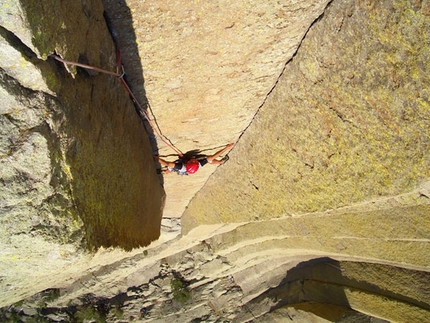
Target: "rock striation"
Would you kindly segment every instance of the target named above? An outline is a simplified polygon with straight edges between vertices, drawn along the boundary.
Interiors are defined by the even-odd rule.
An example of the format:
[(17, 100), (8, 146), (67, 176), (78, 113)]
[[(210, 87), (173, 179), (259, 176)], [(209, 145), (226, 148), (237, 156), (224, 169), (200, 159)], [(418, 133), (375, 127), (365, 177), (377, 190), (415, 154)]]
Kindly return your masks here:
[[(32, 297), (14, 310), (26, 313), (38, 312), (33, 317), (48, 317), (52, 319), (68, 321), (83, 315), (87, 318), (110, 322), (144, 321), (149, 322), (192, 322), (198, 320), (206, 322), (273, 322), (276, 317), (288, 316), (288, 321), (305, 322), (312, 320), (324, 322), (370, 322), (378, 318), (383, 322), (412, 322), (425, 320), (430, 311), (430, 295), (427, 287), (430, 273), (421, 269), (427, 265), (426, 256), (429, 252), (428, 233), (428, 221), (422, 222), (428, 210), (427, 206), (398, 208), (384, 211), (377, 210), (357, 213), (345, 210), (329, 214), (318, 213), (298, 218), (288, 218), (241, 224), (202, 226), (181, 237), (129, 257), (123, 261), (92, 270), (77, 281)], [(412, 224), (395, 233), (387, 228), (399, 228), (405, 213)], [(373, 223), (379, 220), (381, 214), (387, 219), (383, 226), (372, 229)], [(361, 222), (361, 230), (357, 230), (356, 222)], [(4, 316), (11, 316), (13, 312), (9, 310)], [(412, 255), (411, 249), (420, 250)]]

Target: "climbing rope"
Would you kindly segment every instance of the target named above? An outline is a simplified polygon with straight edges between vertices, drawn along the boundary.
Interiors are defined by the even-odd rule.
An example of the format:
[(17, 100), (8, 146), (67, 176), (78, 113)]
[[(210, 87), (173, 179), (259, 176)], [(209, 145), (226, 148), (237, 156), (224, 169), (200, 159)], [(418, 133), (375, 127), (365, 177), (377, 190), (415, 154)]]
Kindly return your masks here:
[(133, 93), (127, 83), (124, 79), (125, 74), (123, 65), (121, 64), (120, 53), (121, 52), (117, 51), (117, 66), (123, 70), (121, 74), (113, 72), (99, 68), (89, 65), (71, 61), (65, 60), (55, 54), (51, 55), (52, 58), (67, 65), (72, 65), (87, 69), (96, 71), (113, 76), (117, 77), (123, 85), (126, 90), (129, 94), (134, 104), (137, 106), (140, 113), (146, 120), (149, 124), (153, 130), (165, 144), (177, 153), (179, 157), (183, 156), (182, 152), (173, 145), (161, 132), (159, 128), (148, 116), (146, 112), (142, 107)]

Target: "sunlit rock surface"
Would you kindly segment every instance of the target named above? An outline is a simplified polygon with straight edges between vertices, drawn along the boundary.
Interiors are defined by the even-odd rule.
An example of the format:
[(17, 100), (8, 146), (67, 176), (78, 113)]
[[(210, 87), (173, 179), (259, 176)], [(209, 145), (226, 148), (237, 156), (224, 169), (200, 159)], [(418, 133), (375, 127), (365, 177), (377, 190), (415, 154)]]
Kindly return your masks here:
[[(430, 142), (429, 138), (430, 120), (429, 89), (425, 84), (430, 84), (429, 67), (430, 50), (429, 43), (429, 19), (424, 9), (398, 1), (385, 1), (370, 5), (350, 2), (331, 4), (322, 17), (309, 31), (296, 55), (288, 64), (277, 85), (230, 157), (228, 166), (220, 168), (190, 204), (183, 220), (192, 223), (233, 222), (265, 219), (333, 209), (361, 202), (408, 192), (427, 182), (430, 176)], [(427, 203), (428, 197), (422, 196), (423, 201)]]
[[(292, 57), (309, 27), (322, 13), (328, 0), (298, 1), (261, 1), (249, 0), (236, 2), (226, 1), (123, 1), (103, 0), (117, 39), (128, 75), (135, 85), (134, 89), (142, 98), (144, 90), (151, 108), (148, 114), (154, 119), (164, 135), (178, 149), (184, 153), (194, 149), (210, 155), (229, 142), (235, 142), (250, 122), (281, 74), (287, 61)], [(190, 200), (203, 185), (215, 169), (209, 165), (200, 171), (191, 179), (174, 176), (165, 177), (166, 202), (164, 218), (179, 218)], [(160, 154), (174, 161), (176, 152), (159, 140)]]
[[(72, 60), (82, 60), (111, 70), (115, 65), (115, 49), (102, 16), (104, 10), (98, 1), (76, 3), (67, 10), (56, 2), (42, 7), (39, 17), (27, 31), (19, 32), (10, 27), (24, 24), (2, 23), (5, 42), (12, 44), (11, 54), (2, 57), (28, 57), (28, 51), (9, 38), (9, 30), (31, 49), (29, 74), (46, 82), (25, 92), (14, 68), (2, 68), (5, 110), (2, 127), (2, 182), (9, 193), (1, 227), (6, 248), (2, 255), (2, 320), (100, 321), (115, 322), (141, 321), (150, 322), (425, 322), (430, 313), (429, 268), (430, 243), (429, 108), (429, 32), (430, 7), (428, 2), (383, 1), (375, 4), (359, 1), (246, 3), (123, 1), (104, 1), (107, 23), (123, 59), (127, 79), (142, 104), (150, 103), (149, 113), (172, 143), (184, 152), (195, 148), (209, 154), (228, 142), (238, 140), (228, 162), (217, 169), (208, 165), (193, 176), (181, 177), (173, 174), (161, 178), (167, 193), (163, 226), (172, 231), (147, 247), (126, 251), (116, 248), (101, 248), (96, 252), (83, 253), (79, 244), (85, 236), (83, 228), (101, 215), (129, 209), (132, 200), (146, 212), (151, 204), (159, 213), (163, 198), (151, 154), (159, 153), (173, 160), (175, 154), (156, 136), (158, 147), (150, 144), (140, 121), (117, 79), (64, 66), (46, 58), (52, 49)], [(21, 10), (12, 5), (8, 17), (25, 17), (40, 7), (23, 1)], [(33, 214), (54, 219), (43, 227), (45, 236), (33, 229), (38, 220)], [(10, 117), (12, 111), (21, 111), (23, 103), (30, 101), (32, 109), (26, 108), (27, 117)], [(119, 156), (136, 166), (131, 174), (125, 174)], [(148, 196), (142, 181), (160, 189)], [(98, 186), (104, 173), (111, 175), (106, 187)], [(78, 240), (68, 244), (72, 229), (76, 227)], [(70, 30), (78, 26), (87, 32), (77, 36)], [(103, 228), (121, 231), (122, 226), (107, 224)], [(182, 219), (182, 235), (170, 240), (177, 232)], [(23, 125), (31, 129), (21, 141)], [(42, 200), (46, 213), (36, 213)], [(121, 111), (124, 123), (112, 117)], [(80, 219), (82, 209), (92, 215)], [(24, 179), (25, 186), (15, 185), (17, 179)], [(127, 110), (111, 104), (120, 101)], [(51, 147), (60, 154), (54, 160)], [(11, 142), (20, 143), (11, 151)], [(114, 152), (107, 143), (116, 143)], [(7, 169), (20, 174), (7, 175)], [(141, 161), (133, 163), (135, 153)], [(150, 233), (158, 237), (159, 229)], [(57, 199), (49, 199), (55, 191)]]

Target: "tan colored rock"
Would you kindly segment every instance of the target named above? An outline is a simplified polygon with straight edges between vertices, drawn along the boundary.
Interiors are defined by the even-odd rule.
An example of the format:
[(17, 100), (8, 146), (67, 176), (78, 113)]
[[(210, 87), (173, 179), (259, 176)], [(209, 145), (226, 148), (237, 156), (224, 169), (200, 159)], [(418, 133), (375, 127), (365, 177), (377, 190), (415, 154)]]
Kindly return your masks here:
[[(210, 155), (229, 142), (235, 142), (250, 122), (281, 74), (287, 61), (291, 59), (311, 23), (322, 13), (328, 0), (316, 0), (304, 2), (288, 1), (281, 2), (271, 1), (243, 1), (236, 3), (225, 1), (193, 1), (187, 2), (155, 1), (127, 1), (126, 5), (116, 1), (104, 0), (106, 10), (114, 25), (128, 75), (135, 81), (144, 81), (145, 92), (153, 114), (163, 134), (183, 153), (197, 149)], [(191, 199), (204, 184), (215, 169), (208, 167), (191, 178), (165, 177), (166, 203), (164, 214), (167, 218), (180, 217)], [(175, 151), (166, 146), (162, 141), (158, 140), (161, 155), (174, 159)], [(137, 46), (133, 42), (137, 42), (138, 58), (129, 52)], [(143, 96), (139, 83), (135, 87), (135, 91)], [(143, 78), (134, 71), (143, 73)]]
[[(109, 307), (122, 297), (123, 301), (121, 308), (128, 317), (143, 315), (144, 319), (157, 321), (160, 315), (171, 318), (174, 323), (203, 316), (208, 323), (223, 319), (238, 322), (250, 320), (264, 320), (268, 313), (286, 304), (290, 306), (286, 310), (297, 318), (308, 315), (295, 313), (294, 308), (310, 312), (329, 321), (336, 317), (358, 315), (354, 310), (363, 313), (359, 317), (371, 316), (392, 321), (421, 320), (429, 313), (429, 295), (426, 283), (429, 278), (428, 264), (420, 262), (429, 251), (425, 238), (429, 232), (419, 228), (428, 228), (427, 224), (419, 221), (428, 209), (427, 205), (419, 208), (423, 214), (413, 209), (399, 210), (395, 208), (380, 212), (314, 214), (296, 218), (288, 218), (237, 225), (199, 227), (179, 239), (147, 249), (147, 252), (133, 252), (121, 261), (102, 265), (102, 260), (109, 256), (125, 257), (116, 251), (106, 251), (90, 262), (94, 267), (88, 272), (83, 272), (77, 281), (59, 280), (57, 286), (59, 296), (49, 301), (49, 307), (61, 309), (67, 304), (81, 304), (78, 299), (89, 293), (105, 299)], [(177, 301), (170, 281), (181, 279), (186, 285), (183, 302)], [(397, 235), (404, 238), (398, 239), (388, 228), (399, 228), (398, 224), (405, 213), (414, 225), (398, 229)], [(422, 252), (412, 257), (411, 250)], [(330, 303), (323, 311), (320, 304)], [(373, 230), (374, 223), (384, 223)], [(150, 273), (154, 278), (148, 280)], [(37, 300), (42, 294), (32, 299)], [(106, 321), (116, 321), (112, 318)]]
[[(112, 248), (73, 259), (54, 244), (43, 265), (57, 265), (55, 274), (33, 275), (38, 280), (32, 284), (13, 282), (13, 287), (2, 294), (4, 304), (27, 298), (25, 302), (2, 310), (5, 316), (18, 312), (34, 315), (34, 308), (48, 307), (57, 320), (72, 320), (73, 314), (64, 311), (64, 306), (75, 306), (77, 316), (90, 311), (102, 321), (135, 320), (179, 323), (198, 320), (208, 322), (272, 322), (286, 314), (290, 320), (327, 321), (425, 321), (430, 311), (429, 282), (430, 226), (428, 188), (428, 121), (427, 64), (428, 48), (416, 47), (417, 39), (427, 39), (428, 5), (424, 2), (384, 1), (375, 3), (350, 1), (331, 1), (322, 18), (314, 23), (277, 84), (231, 154), (231, 160), (210, 176), (214, 169), (207, 166), (192, 177), (165, 177), (166, 191), (173, 192), (164, 216), (178, 217), (192, 195), (203, 186), (184, 215), (185, 233), (171, 241), (159, 240), (147, 248), (125, 252)], [(217, 57), (223, 53), (206, 53), (208, 47), (218, 48), (237, 25), (209, 24), (208, 16), (224, 24), (230, 16), (210, 2), (194, 2), (180, 7), (169, 2), (127, 2), (128, 7), (118, 12), (135, 21), (138, 48), (144, 61), (129, 78), (148, 81), (147, 94), (154, 110), (169, 106), (155, 114), (164, 132), (185, 150), (198, 148), (210, 153), (221, 147), (212, 142), (236, 138), (258, 108), (259, 91), (253, 99), (248, 91), (260, 87), (247, 80), (258, 81), (260, 56), (237, 55), (236, 61), (249, 68), (234, 76), (240, 84), (226, 82), (228, 89), (236, 87), (244, 90), (230, 101), (239, 108), (227, 111), (232, 124), (220, 119), (206, 119), (215, 113), (211, 108), (229, 92), (214, 85), (205, 75), (221, 80)], [(49, 120), (49, 127), (62, 135), (59, 146), (68, 148), (65, 161), (70, 161), (70, 174), (76, 182), (73, 189), (80, 207), (96, 218), (99, 210), (129, 211), (130, 205), (115, 204), (132, 185), (130, 197), (142, 196), (134, 181), (153, 178), (150, 149), (128, 150), (140, 138), (136, 123), (119, 122), (119, 128), (109, 127), (116, 109), (108, 103), (122, 101), (121, 95), (112, 95), (116, 80), (107, 81), (100, 75), (91, 76), (71, 68), (73, 77), (66, 74), (63, 80), (67, 86), (57, 86), (62, 102), (75, 102), (66, 106), (71, 127)], [(231, 42), (233, 49), (241, 48), (241, 36), (252, 35), (273, 52), (284, 54), (273, 49), (279, 39), (271, 38), (273, 45), (257, 35), (268, 12), (268, 30), (274, 31), (278, 21), (271, 8), (256, 4), (248, 10), (228, 12), (235, 18), (242, 18), (253, 28), (242, 25), (237, 43)], [(105, 31), (94, 19), (98, 3), (89, 11), (88, 2), (82, 8), (86, 14), (78, 21), (93, 27), (83, 47), (64, 48), (60, 40), (54, 47), (72, 56)], [(125, 155), (131, 162), (135, 154), (146, 163), (134, 174), (123, 173), (119, 156)], [(98, 191), (98, 178), (111, 169), (111, 182)], [(4, 133), (19, 134), (14, 123), (3, 117)], [(184, 53), (196, 53), (190, 58), (177, 48), (191, 38), (196, 47), (186, 46)], [(112, 52), (108, 59), (100, 53), (100, 65), (111, 66), (115, 58)], [(33, 148), (44, 147), (42, 137), (32, 137)], [(171, 106), (177, 107), (176, 119), (169, 125)], [(146, 203), (158, 199), (156, 192), (141, 199)], [(8, 153), (7, 140), (1, 140), (2, 151)], [(207, 39), (192, 36), (201, 31), (206, 32)], [(189, 86), (192, 74), (197, 81), (195, 88)], [(108, 143), (115, 143), (119, 151), (111, 151)], [(84, 85), (96, 78), (90, 91)], [(206, 64), (209, 72), (192, 62)], [(216, 130), (223, 127), (229, 130), (228, 135)], [(308, 5), (289, 2), (293, 8)], [(180, 74), (179, 66), (185, 66), (188, 72)], [(93, 101), (71, 99), (89, 96)], [(71, 263), (66, 267), (59, 262), (60, 258)], [(33, 295), (49, 286), (55, 289)], [(106, 86), (100, 93), (95, 89), (102, 84)], [(309, 6), (311, 14), (321, 8)], [(273, 62), (266, 62), (268, 67), (275, 71)], [(160, 145), (161, 154), (171, 154)], [(205, 110), (193, 109), (198, 102)], [(61, 4), (54, 2), (56, 10), (62, 9)], [(145, 91), (141, 88), (138, 92), (144, 99)], [(59, 132), (65, 126), (71, 133)], [(66, 19), (67, 29), (74, 24)], [(304, 14), (303, 20), (315, 21)], [(213, 42), (212, 32), (220, 40)], [(132, 117), (123, 113), (123, 121)], [(16, 246), (25, 239), (15, 239)], [(61, 32), (58, 40), (68, 34)]]
[(292, 56), (311, 22), (322, 13), (327, 1), (309, 1), (304, 3), (286, 2), (243, 1), (239, 3), (233, 3), (226, 1), (194, 1), (186, 3), (165, 1), (164, 2), (136, 1), (127, 3), (131, 12), (145, 79), (146, 93), (163, 132), (184, 151), (199, 148), (207, 148), (224, 144), (237, 139), (237, 135), (246, 127), (283, 70), (285, 64)]
[[(232, 153), (229, 163), (217, 171), (190, 204), (183, 218), (185, 232), (199, 224), (208, 223), (250, 221), (339, 208), (357, 203), (407, 192), (416, 189), (429, 180), (430, 176), (428, 128), (430, 108), (429, 95), (426, 84), (430, 82), (427, 63), (429, 59), (428, 36), (422, 32), (430, 28), (429, 18), (420, 8), (400, 1), (384, 1), (374, 5), (334, 2), (328, 7), (323, 18), (311, 28), (294, 58), (287, 66), (277, 85)], [(419, 198), (427, 201), (424, 195)]]

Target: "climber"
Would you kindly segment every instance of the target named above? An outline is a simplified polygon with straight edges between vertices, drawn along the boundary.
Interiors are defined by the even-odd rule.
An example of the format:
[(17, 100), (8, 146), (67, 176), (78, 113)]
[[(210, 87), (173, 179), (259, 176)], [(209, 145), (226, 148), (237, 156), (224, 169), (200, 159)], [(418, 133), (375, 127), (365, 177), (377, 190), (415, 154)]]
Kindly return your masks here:
[(191, 158), (189, 159), (184, 156), (173, 162), (166, 161), (158, 156), (156, 156), (156, 160), (163, 166), (168, 168), (162, 173), (170, 173), (174, 171), (181, 175), (194, 174), (201, 167), (202, 167), (208, 163), (214, 165), (220, 165), (227, 161), (228, 155), (221, 160), (217, 160), (217, 158), (224, 154), (228, 150), (233, 148), (235, 144), (229, 144), (221, 150), (212, 155), (196, 158)]

